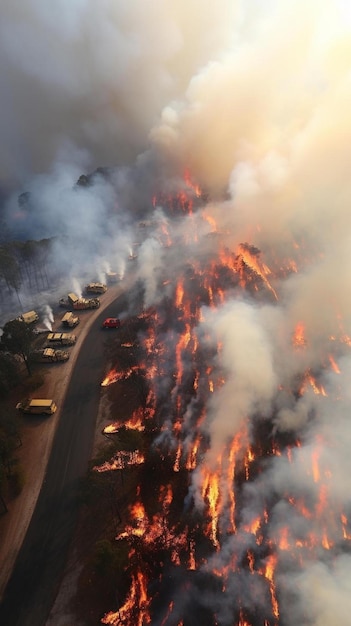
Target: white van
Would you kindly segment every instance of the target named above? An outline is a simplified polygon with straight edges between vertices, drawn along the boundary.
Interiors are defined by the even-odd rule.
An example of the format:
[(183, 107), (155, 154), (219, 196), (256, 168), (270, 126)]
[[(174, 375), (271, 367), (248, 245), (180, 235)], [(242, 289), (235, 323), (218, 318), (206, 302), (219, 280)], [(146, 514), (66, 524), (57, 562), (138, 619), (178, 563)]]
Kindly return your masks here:
[(28, 414), (40, 414), (51, 415), (56, 412), (57, 406), (53, 399), (31, 399), (30, 400), (17, 403), (16, 409)]

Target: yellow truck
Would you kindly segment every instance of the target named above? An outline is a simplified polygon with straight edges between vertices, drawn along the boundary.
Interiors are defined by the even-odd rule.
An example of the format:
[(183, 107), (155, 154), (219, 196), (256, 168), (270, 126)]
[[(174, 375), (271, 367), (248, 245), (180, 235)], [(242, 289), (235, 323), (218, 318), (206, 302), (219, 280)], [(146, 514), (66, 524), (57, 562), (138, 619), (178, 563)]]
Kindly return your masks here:
[(56, 350), (50, 347), (33, 351), (30, 355), (30, 359), (34, 362), (45, 363), (60, 362), (64, 362), (68, 360), (70, 355), (68, 351), (62, 350)]
[(71, 328), (77, 326), (79, 323), (79, 317), (72, 312), (68, 312), (62, 317), (61, 322), (63, 326), (66, 326)]
[(67, 333), (54, 333), (52, 332), (47, 335), (47, 340), (50, 344), (63, 345), (67, 345), (67, 346), (76, 344), (76, 339), (77, 339), (76, 335)]
[(29, 414), (38, 414), (51, 415), (56, 412), (57, 408), (56, 403), (51, 399), (37, 399), (33, 398), (35, 399), (30, 399), (17, 403), (16, 408), (24, 413)]
[(27, 324), (32, 324), (38, 321), (39, 319), (39, 317), (36, 311), (32, 310), (22, 314), (18, 319), (21, 321), (25, 322)]
[(76, 310), (94, 309), (99, 308), (100, 304), (100, 300), (97, 298), (85, 299), (87, 298), (79, 298), (75, 293), (69, 293), (67, 299), (62, 297), (59, 301), (59, 304), (61, 307), (72, 308)]
[(92, 282), (94, 283), (90, 283), (85, 286), (85, 291), (88, 293), (99, 293), (101, 294), (106, 292), (107, 288), (106, 284), (97, 282)]

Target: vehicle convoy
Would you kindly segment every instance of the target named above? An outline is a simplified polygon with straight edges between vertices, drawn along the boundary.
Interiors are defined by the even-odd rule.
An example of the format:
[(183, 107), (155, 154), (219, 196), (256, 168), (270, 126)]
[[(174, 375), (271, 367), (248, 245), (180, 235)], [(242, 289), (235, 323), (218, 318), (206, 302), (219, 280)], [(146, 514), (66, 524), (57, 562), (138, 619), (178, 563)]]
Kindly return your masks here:
[(41, 414), (50, 415), (56, 412), (57, 406), (53, 399), (28, 399), (18, 403), (17, 402), (16, 409), (28, 414)]
[(118, 318), (113, 318), (109, 317), (111, 318), (106, 318), (103, 323), (102, 326), (103, 329), (114, 328), (120, 328), (121, 324), (120, 319)]
[(76, 342), (76, 335), (71, 334), (67, 333), (49, 333), (47, 337), (47, 342), (63, 345), (74, 345)]
[(68, 360), (70, 355), (68, 351), (60, 350), (56, 350), (50, 347), (39, 350), (36, 350), (31, 353), (31, 359), (36, 362), (45, 362), (43, 363), (52, 362), (64, 362)]
[(72, 312), (68, 312), (62, 317), (61, 321), (62, 325), (72, 328), (78, 325), (80, 321), (79, 317)]
[(39, 320), (39, 316), (36, 312), (36, 311), (33, 310), (25, 313), (24, 313), (20, 316), (17, 319), (26, 323), (27, 324), (31, 324), (36, 322)]
[(86, 285), (85, 290), (88, 293), (105, 293), (107, 289), (107, 287), (105, 284), (97, 282), (93, 282)]
[(59, 301), (59, 305), (63, 307), (70, 308), (74, 308), (72, 309), (77, 310), (94, 309), (99, 308), (100, 304), (100, 300), (98, 298), (94, 298), (90, 299), (80, 298), (74, 293), (69, 293), (67, 299), (62, 297)]

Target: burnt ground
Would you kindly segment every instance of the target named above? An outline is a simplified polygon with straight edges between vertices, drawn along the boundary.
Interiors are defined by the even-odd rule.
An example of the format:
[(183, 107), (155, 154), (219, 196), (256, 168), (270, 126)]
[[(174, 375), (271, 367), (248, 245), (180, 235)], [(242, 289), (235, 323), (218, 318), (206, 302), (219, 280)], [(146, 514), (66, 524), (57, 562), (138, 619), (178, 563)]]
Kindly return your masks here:
[[(122, 429), (114, 435), (105, 436), (102, 432), (103, 428), (112, 422), (122, 423), (130, 418), (134, 411), (145, 405), (146, 393), (143, 371), (137, 369), (133, 375), (102, 389), (94, 443), (94, 457), (87, 478), (82, 482), (80, 492), (81, 505), (77, 524), (60, 590), (47, 624), (51, 626), (61, 626), (71, 619), (76, 625), (95, 626), (106, 612), (122, 601), (129, 587), (129, 579), (125, 571), (128, 559), (128, 546), (116, 543), (115, 536), (122, 531), (127, 520), (129, 505), (134, 502), (138, 488), (142, 480), (143, 466), (132, 467), (128, 469), (98, 473), (91, 468), (112, 457), (116, 450), (139, 449), (148, 444), (149, 434)], [(106, 362), (110, 364), (105, 371), (114, 368), (126, 371), (138, 365), (141, 356), (138, 343), (138, 334), (144, 325), (143, 321), (133, 317), (119, 331), (107, 330), (105, 345)]]
[[(87, 478), (82, 482), (80, 492), (80, 513), (65, 573), (57, 599), (46, 626), (66, 626), (73, 623), (77, 626), (97, 626), (106, 612), (115, 611), (123, 604), (130, 587), (131, 577), (140, 564), (151, 574), (151, 580), (165, 580), (162, 584), (150, 589), (150, 593), (155, 595), (154, 610), (164, 613), (169, 602), (170, 576), (174, 576), (174, 586), (181, 589), (183, 584), (202, 587), (203, 581), (196, 572), (187, 572), (186, 567), (172, 569), (171, 558), (173, 540), (166, 539), (168, 533), (162, 533), (150, 544), (140, 539), (115, 541), (130, 520), (129, 508), (137, 500), (141, 500), (150, 519), (160, 511), (160, 492), (171, 484), (173, 496), (172, 505), (167, 514), (169, 524), (182, 534), (188, 524), (192, 527), (191, 536), (194, 541), (200, 525), (193, 515), (184, 513), (184, 502), (188, 487), (189, 475), (186, 470), (174, 471), (175, 451), (164, 456), (154, 443), (158, 429), (155, 417), (147, 406), (148, 386), (145, 375), (145, 356), (139, 344), (140, 333), (145, 333), (149, 321), (144, 318), (131, 318), (116, 335), (110, 334), (106, 345), (106, 359), (112, 369), (127, 372), (133, 370), (132, 375), (110, 385), (102, 390), (94, 447), (94, 457)], [(117, 450), (141, 450), (145, 455), (145, 464), (120, 470), (98, 473), (92, 468), (111, 458)], [(104, 427), (112, 423), (122, 424), (129, 419), (133, 413), (144, 409), (146, 417), (144, 431), (128, 430), (122, 427), (114, 434), (107, 437), (101, 433)], [(194, 609), (204, 625), (213, 624), (211, 616), (202, 615), (200, 606), (188, 607), (189, 620)], [(204, 554), (213, 547), (201, 535)], [(164, 567), (173, 573), (163, 577)]]

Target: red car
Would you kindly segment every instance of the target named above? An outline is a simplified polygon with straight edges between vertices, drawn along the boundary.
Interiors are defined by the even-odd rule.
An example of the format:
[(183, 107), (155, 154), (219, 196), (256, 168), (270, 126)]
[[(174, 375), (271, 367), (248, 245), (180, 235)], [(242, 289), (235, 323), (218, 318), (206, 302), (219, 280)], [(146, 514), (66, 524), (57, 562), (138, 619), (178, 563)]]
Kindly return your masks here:
[(103, 323), (102, 326), (104, 328), (119, 328), (121, 324), (119, 318), (106, 318)]

